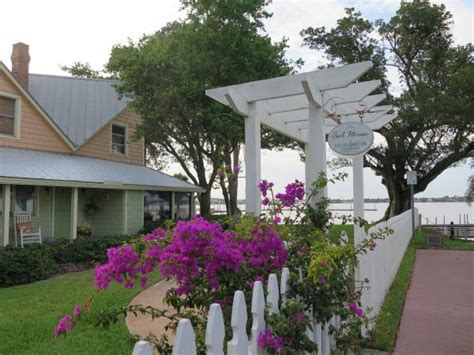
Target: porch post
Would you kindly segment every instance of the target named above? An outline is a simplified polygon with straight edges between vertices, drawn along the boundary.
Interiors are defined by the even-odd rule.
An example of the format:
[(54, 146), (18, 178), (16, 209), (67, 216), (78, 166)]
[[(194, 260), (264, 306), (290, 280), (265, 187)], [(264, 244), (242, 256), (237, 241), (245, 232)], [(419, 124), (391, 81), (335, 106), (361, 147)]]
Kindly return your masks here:
[(70, 234), (70, 238), (72, 239), (76, 239), (77, 237), (78, 215), (78, 188), (74, 186), (71, 190), (71, 203)]
[(171, 205), (170, 207), (171, 219), (176, 219), (176, 204), (175, 193), (173, 190), (171, 193)]
[(195, 196), (195, 194), (191, 192), (190, 207), (190, 217), (194, 216), (196, 214), (195, 209), (195, 198), (198, 196)]
[[(309, 143), (307, 144), (306, 155), (306, 178), (307, 188), (311, 188), (312, 183), (318, 179), (321, 172), (326, 174), (326, 137), (324, 129), (323, 109), (310, 101), (309, 104)], [(326, 187), (314, 198), (314, 202), (318, 202), (322, 198), (327, 196), (327, 189)]]
[(10, 217), (10, 209), (11, 201), (10, 203), (11, 193), (11, 185), (3, 185), (3, 202), (2, 209), (3, 213), (2, 220), (3, 233), (2, 238), (2, 245), (6, 247), (9, 243), (9, 231), (10, 225), (9, 227)]
[(122, 220), (122, 234), (124, 234), (124, 235), (128, 234), (128, 190), (123, 190), (123, 200), (122, 213), (123, 211)]
[(249, 116), (245, 117), (245, 148), (244, 155), (246, 174), (246, 213), (257, 215), (261, 214), (261, 195), (258, 186), (261, 179), (261, 131), (260, 120), (257, 114), (255, 102), (254, 103), (249, 104)]

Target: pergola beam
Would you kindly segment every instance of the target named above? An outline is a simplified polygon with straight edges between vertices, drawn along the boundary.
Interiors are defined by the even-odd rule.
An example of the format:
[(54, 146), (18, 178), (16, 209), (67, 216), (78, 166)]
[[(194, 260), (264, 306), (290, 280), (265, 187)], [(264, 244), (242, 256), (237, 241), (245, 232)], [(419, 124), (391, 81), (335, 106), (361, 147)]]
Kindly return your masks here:
[(311, 72), (292, 75), (270, 79), (235, 85), (219, 88), (206, 90), (206, 95), (215, 100), (220, 102), (225, 105), (230, 105), (225, 94), (233, 94), (228, 91), (233, 89), (240, 93), (250, 102), (260, 101), (305, 94), (301, 82), (308, 80), (315, 82), (320, 90), (329, 90), (345, 87), (360, 77), (373, 67), (370, 61), (365, 62), (357, 63), (334, 68), (330, 68)]

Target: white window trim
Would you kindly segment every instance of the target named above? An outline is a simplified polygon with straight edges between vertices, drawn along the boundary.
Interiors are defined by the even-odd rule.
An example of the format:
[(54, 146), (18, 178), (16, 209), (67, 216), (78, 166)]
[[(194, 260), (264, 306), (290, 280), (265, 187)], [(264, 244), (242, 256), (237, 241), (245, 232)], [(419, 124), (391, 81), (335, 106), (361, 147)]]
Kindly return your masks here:
[(20, 139), (21, 125), (21, 114), (22, 110), (21, 101), (21, 97), (12, 93), (3, 91), (0, 91), (0, 97), (4, 97), (12, 99), (16, 100), (15, 101), (15, 112), (14, 131), (14, 135), (0, 134), (0, 138), (19, 139)]
[[(110, 149), (113, 154), (120, 156), (128, 156), (128, 126), (127, 124), (119, 123), (112, 122), (111, 126), (110, 127)], [(113, 150), (113, 142), (112, 138), (113, 134), (113, 125), (123, 127), (125, 130), (125, 153), (118, 153)]]

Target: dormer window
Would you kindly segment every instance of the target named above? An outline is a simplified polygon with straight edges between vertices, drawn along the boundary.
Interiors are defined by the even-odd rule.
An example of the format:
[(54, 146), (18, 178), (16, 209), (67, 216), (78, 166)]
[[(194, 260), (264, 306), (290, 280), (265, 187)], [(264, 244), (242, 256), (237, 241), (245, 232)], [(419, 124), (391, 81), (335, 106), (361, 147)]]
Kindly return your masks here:
[(112, 124), (112, 149), (113, 153), (120, 154), (126, 154), (127, 129), (126, 126), (121, 125), (117, 124)]
[(18, 98), (7, 96), (0, 94), (0, 136), (14, 137), (18, 137), (19, 118), (18, 111)]

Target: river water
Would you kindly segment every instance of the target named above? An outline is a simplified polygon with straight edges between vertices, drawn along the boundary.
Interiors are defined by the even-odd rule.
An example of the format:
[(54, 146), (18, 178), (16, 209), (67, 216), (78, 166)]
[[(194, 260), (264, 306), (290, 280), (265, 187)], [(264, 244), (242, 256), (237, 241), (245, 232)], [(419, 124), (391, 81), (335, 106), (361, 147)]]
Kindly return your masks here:
[[(452, 220), (455, 224), (467, 222), (474, 223), (474, 203), (470, 206), (464, 202), (421, 202), (415, 203), (415, 207), (422, 216), (422, 224), (443, 224), (444, 221), (449, 224)], [(383, 216), (388, 205), (388, 203), (365, 203), (365, 219), (369, 222), (374, 222), (380, 220)], [(352, 210), (353, 205), (350, 203), (338, 203), (336, 204), (331, 204), (330, 207), (333, 216), (352, 216), (353, 211)], [(225, 213), (225, 205), (212, 205), (213, 208), (216, 213)], [(241, 210), (245, 210), (245, 205), (238, 205)], [(337, 218), (334, 222), (337, 223)]]
[[(452, 220), (455, 224), (464, 223), (467, 218), (470, 223), (474, 223), (474, 203), (470, 206), (464, 202), (421, 202), (415, 203), (415, 207), (422, 216), (422, 224), (443, 224), (444, 221), (449, 224)], [(369, 222), (373, 222), (381, 219), (383, 216), (388, 205), (388, 203), (365, 203), (365, 219)], [(352, 211), (335, 211), (341, 209), (352, 209), (352, 204), (346, 203), (330, 204), (333, 215), (352, 215)]]

